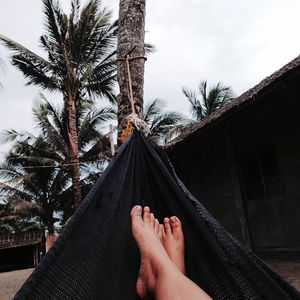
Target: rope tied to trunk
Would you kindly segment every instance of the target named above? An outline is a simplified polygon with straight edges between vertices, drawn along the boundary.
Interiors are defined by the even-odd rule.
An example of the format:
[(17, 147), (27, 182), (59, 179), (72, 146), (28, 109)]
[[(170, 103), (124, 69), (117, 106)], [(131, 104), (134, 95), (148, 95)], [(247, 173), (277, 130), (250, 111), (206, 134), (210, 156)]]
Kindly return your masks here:
[[(130, 54), (127, 54), (125, 58), (120, 58), (117, 60), (121, 60), (125, 61), (127, 73), (128, 94), (128, 98), (130, 102), (131, 108), (131, 114), (126, 117), (127, 121), (127, 125), (126, 126), (123, 130), (118, 138), (118, 140), (122, 143), (125, 141), (132, 132), (134, 128), (138, 130), (144, 134), (146, 137), (150, 132), (150, 130), (146, 122), (140, 118), (139, 117), (136, 112), (135, 105), (135, 103), (133, 95), (132, 83), (130, 67), (130, 61), (136, 59), (141, 59), (141, 58), (146, 60), (146, 57), (142, 56), (130, 56)], [(134, 48), (129, 52), (131, 53), (134, 49)]]

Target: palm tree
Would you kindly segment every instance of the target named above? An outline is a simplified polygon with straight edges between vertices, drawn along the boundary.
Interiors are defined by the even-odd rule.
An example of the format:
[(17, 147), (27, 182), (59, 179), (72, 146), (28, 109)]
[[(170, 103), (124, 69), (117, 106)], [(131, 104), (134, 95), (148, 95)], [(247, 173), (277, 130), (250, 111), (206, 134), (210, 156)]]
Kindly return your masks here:
[(88, 97), (92, 98), (105, 96), (111, 102), (116, 101), (113, 91), (116, 75), (115, 50), (117, 29), (117, 22), (111, 22), (111, 13), (104, 8), (100, 8), (100, 0), (89, 0), (83, 8), (80, 7), (80, 0), (72, 0), (70, 15), (64, 14), (58, 2), (53, 0), (43, 0), (46, 34), (40, 37), (40, 45), (47, 54), (47, 58), (42, 57), (7, 37), (0, 35), (0, 40), (13, 52), (12, 63), (26, 76), (28, 85), (36, 85), (51, 92), (60, 91), (65, 104), (68, 140), (67, 145), (72, 166), (72, 179), (75, 202), (78, 206), (81, 200), (79, 156), (79, 143), (78, 139), (76, 111), (81, 102)]
[[(8, 158), (7, 162), (0, 165), (0, 177), (6, 180), (6, 183), (0, 185), (0, 189), (1, 197), (5, 199), (5, 209), (2, 213), (2, 219), (8, 216), (11, 220), (11, 217), (20, 218), (26, 222), (26, 220), (33, 220), (39, 223), (52, 234), (54, 233), (54, 223), (60, 220), (54, 214), (60, 212), (63, 204), (67, 199), (65, 195), (67, 191), (68, 178), (63, 169), (49, 168), (39, 168), (43, 165), (37, 165), (33, 166), (31, 161), (22, 158), (14, 159), (21, 149), (20, 144)], [(34, 156), (34, 153), (29, 154)], [(26, 167), (30, 164), (29, 168)], [(45, 144), (43, 146), (49, 146)]]
[(227, 86), (223, 86), (220, 82), (216, 85), (208, 89), (207, 85), (207, 81), (201, 81), (199, 87), (199, 91), (200, 99), (199, 99), (197, 93), (187, 88), (183, 87), (183, 92), (186, 97), (191, 105), (191, 111), (193, 118), (197, 121), (201, 120), (205, 117), (211, 114), (216, 110), (220, 108), (233, 99), (233, 92), (231, 88)]
[[(128, 115), (134, 112), (141, 118), (143, 109), (143, 96), (144, 74), (144, 67), (145, 61), (144, 57), (145, 53), (144, 41), (145, 31), (145, 0), (134, 1), (132, 0), (120, 0), (119, 19), (118, 45), (117, 49), (118, 63), (118, 81), (120, 89), (120, 94), (117, 99), (118, 103), (118, 135), (120, 136), (123, 130), (126, 128)], [(129, 84), (128, 71), (128, 66), (125, 59), (130, 54), (130, 68), (131, 84)], [(129, 96), (130, 94), (130, 87), (132, 87), (132, 94), (134, 102), (133, 108)]]
[(149, 136), (155, 143), (160, 144), (164, 144), (180, 131), (185, 123), (185, 119), (180, 113), (171, 111), (164, 111), (165, 104), (161, 99), (156, 99), (151, 102), (146, 104), (144, 110), (142, 118), (147, 124), (151, 132)]
[[(5, 163), (0, 166), (0, 178), (7, 182), (0, 184), (0, 195), (6, 202), (6, 214), (24, 217), (36, 217), (51, 233), (54, 229), (53, 224), (58, 220), (53, 213), (63, 212), (60, 219), (63, 223), (70, 218), (74, 211), (74, 200), (71, 196), (72, 191), (71, 180), (71, 174), (73, 163), (67, 147), (68, 139), (67, 123), (65, 121), (67, 112), (65, 108), (54, 107), (45, 97), (41, 95), (41, 100), (33, 110), (38, 131), (38, 136), (26, 132), (22, 134), (14, 130), (5, 131), (6, 140), (14, 141), (14, 147), (7, 156)], [(92, 101), (85, 100), (79, 104), (76, 112), (80, 166), (83, 175), (80, 182), (84, 195), (89, 190), (99, 172), (105, 163), (105, 158), (110, 149), (109, 139), (99, 132), (99, 126), (108, 120), (116, 118), (116, 113), (113, 108), (107, 107), (96, 109)]]

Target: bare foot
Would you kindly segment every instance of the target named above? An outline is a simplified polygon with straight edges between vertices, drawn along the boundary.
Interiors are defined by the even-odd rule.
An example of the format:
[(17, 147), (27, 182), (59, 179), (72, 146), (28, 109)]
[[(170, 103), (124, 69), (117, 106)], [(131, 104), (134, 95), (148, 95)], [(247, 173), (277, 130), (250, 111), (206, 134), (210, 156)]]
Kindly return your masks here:
[(174, 216), (170, 218), (164, 218), (164, 222), (162, 234), (162, 243), (168, 255), (171, 260), (179, 270), (181, 273), (185, 274), (185, 270), (184, 247), (184, 234), (183, 234), (181, 222), (178, 217)]
[(136, 285), (137, 294), (143, 299), (147, 298), (148, 295), (151, 294), (155, 286), (157, 275), (163, 273), (173, 265), (168, 256), (159, 238), (159, 223), (150, 212), (149, 206), (144, 208), (142, 217), (142, 210), (141, 206), (134, 206), (131, 211), (132, 229), (133, 236), (137, 243), (140, 251), (141, 261), (140, 269)]

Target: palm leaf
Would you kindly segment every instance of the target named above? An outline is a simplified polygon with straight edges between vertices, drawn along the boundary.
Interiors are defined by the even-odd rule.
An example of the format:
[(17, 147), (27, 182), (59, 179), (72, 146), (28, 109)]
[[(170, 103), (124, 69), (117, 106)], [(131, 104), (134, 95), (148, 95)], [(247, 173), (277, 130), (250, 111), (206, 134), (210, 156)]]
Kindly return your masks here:
[(161, 113), (164, 106), (165, 106), (164, 102), (160, 99), (155, 99), (155, 100), (145, 105), (144, 112), (143, 120), (148, 124), (150, 124), (155, 117)]

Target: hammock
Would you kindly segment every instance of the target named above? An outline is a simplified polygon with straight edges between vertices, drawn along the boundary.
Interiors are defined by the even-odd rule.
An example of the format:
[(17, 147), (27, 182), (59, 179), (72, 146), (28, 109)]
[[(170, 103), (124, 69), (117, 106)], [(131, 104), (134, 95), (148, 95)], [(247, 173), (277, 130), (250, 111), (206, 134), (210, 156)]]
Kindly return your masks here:
[(104, 173), (84, 200), (58, 239), (13, 299), (75, 299), (132, 300), (139, 299), (135, 292), (135, 287), (140, 261), (138, 249), (131, 235), (130, 209), (136, 204), (148, 205), (161, 222), (165, 216), (177, 215), (183, 222), (186, 246), (186, 266), (188, 277), (201, 287), (215, 300), (220, 299), (300, 299), (300, 293), (268, 268), (260, 259), (250, 252), (227, 232), (188, 191), (177, 177), (164, 151), (139, 133), (135, 131), (120, 148)]

